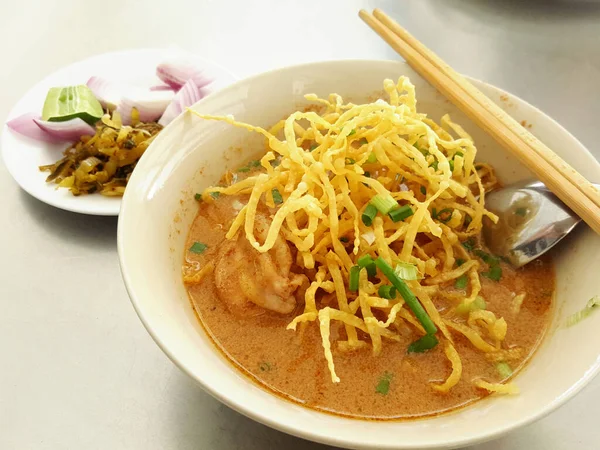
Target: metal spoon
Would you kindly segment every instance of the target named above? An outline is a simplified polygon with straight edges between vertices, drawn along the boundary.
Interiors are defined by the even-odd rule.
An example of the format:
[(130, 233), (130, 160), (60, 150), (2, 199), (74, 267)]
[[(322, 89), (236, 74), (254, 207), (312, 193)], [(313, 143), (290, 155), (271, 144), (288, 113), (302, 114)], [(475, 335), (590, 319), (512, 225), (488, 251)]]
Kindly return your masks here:
[(497, 255), (505, 258), (515, 267), (521, 267), (549, 250), (571, 231), (582, 220), (539, 181), (518, 183), (493, 191), (486, 195), (485, 200), (486, 209), (499, 216), (498, 224), (494, 224), (488, 218), (484, 218), (483, 225), (483, 238), (490, 251)]

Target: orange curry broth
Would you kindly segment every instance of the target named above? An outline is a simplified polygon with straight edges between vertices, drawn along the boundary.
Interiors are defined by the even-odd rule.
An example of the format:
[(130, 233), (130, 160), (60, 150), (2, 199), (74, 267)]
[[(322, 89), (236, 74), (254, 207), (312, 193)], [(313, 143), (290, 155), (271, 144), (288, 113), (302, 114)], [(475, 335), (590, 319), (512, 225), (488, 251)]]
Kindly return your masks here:
[[(332, 344), (333, 357), (340, 383), (333, 383), (324, 357), (318, 322), (300, 324), (295, 332), (285, 328), (303, 308), (301, 301), (292, 313), (285, 315), (268, 312), (258, 315), (243, 317), (231, 313), (218, 296), (214, 280), (215, 274), (211, 273), (201, 283), (187, 286), (191, 302), (202, 324), (220, 350), (241, 370), (256, 382), (283, 397), (311, 408), (341, 415), (367, 419), (405, 419), (437, 414), (464, 406), (488, 395), (487, 391), (475, 387), (471, 381), (480, 377), (489, 382), (503, 381), (496, 367), (496, 361), (477, 349), (462, 335), (453, 332), (456, 349), (461, 357), (463, 370), (460, 382), (447, 393), (441, 393), (431, 388), (430, 383), (441, 383), (451, 374), (451, 365), (444, 353), (442, 344), (424, 353), (407, 354), (407, 346), (419, 337), (409, 325), (399, 327), (400, 342), (384, 340), (381, 354), (374, 357), (370, 346), (348, 353), (341, 352)], [(481, 276), (482, 290), (488, 309), (507, 321), (508, 331), (502, 346), (506, 349), (516, 347), (523, 350), (508, 363), (515, 373), (528, 361), (543, 337), (549, 322), (554, 288), (554, 270), (549, 257), (544, 257), (516, 271), (502, 262), (503, 275), (499, 283)], [(216, 257), (218, 247), (224, 240), (229, 225), (237, 213), (235, 202), (246, 203), (248, 196), (221, 196), (214, 201), (200, 203), (199, 212), (191, 227), (186, 245), (188, 250), (196, 240), (208, 246), (201, 255), (186, 251), (185, 264), (201, 268)], [(331, 341), (345, 338), (343, 323), (331, 321)], [(514, 294), (527, 293), (519, 313), (512, 313), (511, 304)], [(445, 299), (432, 297), (443, 317), (448, 313), (451, 306)], [(329, 298), (324, 296), (316, 306), (324, 306)], [(368, 337), (358, 330), (359, 337), (368, 342)]]

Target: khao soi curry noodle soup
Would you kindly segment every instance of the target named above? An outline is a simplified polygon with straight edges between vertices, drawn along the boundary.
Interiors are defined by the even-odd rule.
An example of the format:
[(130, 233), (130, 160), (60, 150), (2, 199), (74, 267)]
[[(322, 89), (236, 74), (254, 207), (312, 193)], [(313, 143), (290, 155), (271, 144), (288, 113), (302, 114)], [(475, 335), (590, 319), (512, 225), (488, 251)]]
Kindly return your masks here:
[(555, 277), (549, 259), (542, 259), (516, 271), (485, 250), (480, 239), (482, 221), (498, 219), (485, 208), (485, 193), (498, 185), (492, 167), (476, 160), (476, 147), (468, 134), (445, 115), (439, 125), (417, 110), (414, 86), (403, 76), (397, 82), (383, 81), (389, 99), (358, 105), (344, 102), (337, 93), (326, 99), (305, 95), (318, 111), (295, 112), (268, 130), (235, 121), (234, 117), (198, 116), (200, 120), (219, 120), (265, 136), (266, 150), (260, 159), (225, 173), (219, 184), (196, 195), (200, 207), (187, 238), (183, 275), (192, 303), (207, 331), (226, 356), (247, 374), (276, 393), (316, 409), (362, 418), (407, 418), (435, 414), (462, 406), (492, 393), (518, 393), (512, 376), (532, 355), (548, 324)]

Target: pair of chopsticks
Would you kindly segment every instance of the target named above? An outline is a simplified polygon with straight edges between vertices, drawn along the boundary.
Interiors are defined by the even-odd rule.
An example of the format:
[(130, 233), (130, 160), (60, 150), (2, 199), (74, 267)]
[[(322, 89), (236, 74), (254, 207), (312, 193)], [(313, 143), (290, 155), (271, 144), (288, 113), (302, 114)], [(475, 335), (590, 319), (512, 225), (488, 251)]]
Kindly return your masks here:
[(372, 14), (362, 9), (358, 15), (397, 52), (406, 60), (408, 64), (469, 117), (476, 124), (485, 131), (529, 169), (559, 198), (590, 226), (595, 231), (600, 234), (600, 193), (592, 184), (470, 83), (396, 22), (379, 9), (375, 9)]

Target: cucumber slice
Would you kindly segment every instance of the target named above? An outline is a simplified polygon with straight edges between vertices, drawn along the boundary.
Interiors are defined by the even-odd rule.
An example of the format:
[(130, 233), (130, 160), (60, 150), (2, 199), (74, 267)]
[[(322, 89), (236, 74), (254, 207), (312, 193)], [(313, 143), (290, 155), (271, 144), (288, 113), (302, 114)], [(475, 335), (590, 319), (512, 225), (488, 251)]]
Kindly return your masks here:
[(76, 118), (80, 118), (92, 126), (102, 117), (104, 113), (101, 105), (92, 92), (86, 85), (78, 85), (78, 86), (60, 87), (51, 88), (48, 93), (45, 101), (42, 113), (42, 119), (49, 121), (67, 121)]

